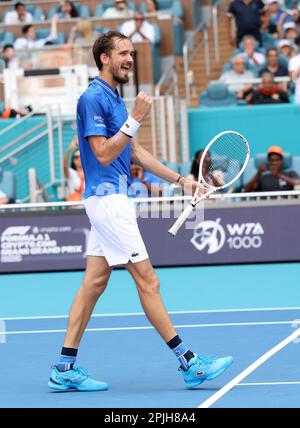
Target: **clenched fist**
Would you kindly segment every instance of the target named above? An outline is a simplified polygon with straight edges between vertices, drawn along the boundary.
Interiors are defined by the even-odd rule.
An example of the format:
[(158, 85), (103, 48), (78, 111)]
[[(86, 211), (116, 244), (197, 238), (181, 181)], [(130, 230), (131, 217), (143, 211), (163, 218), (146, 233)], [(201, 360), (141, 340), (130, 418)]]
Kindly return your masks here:
[(135, 101), (135, 107), (133, 112), (131, 115), (136, 121), (141, 122), (146, 118), (150, 111), (152, 106), (152, 98), (145, 92), (142, 91), (138, 93), (138, 94)]

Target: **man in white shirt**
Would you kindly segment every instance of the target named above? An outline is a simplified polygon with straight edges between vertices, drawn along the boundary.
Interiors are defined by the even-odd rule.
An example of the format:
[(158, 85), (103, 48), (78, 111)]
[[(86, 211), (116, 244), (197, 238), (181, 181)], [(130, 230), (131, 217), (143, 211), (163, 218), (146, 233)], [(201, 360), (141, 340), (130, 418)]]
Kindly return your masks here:
[(153, 25), (149, 22), (145, 20), (144, 15), (140, 12), (136, 12), (135, 19), (128, 21), (124, 22), (121, 27), (120, 32), (129, 37), (132, 43), (138, 43), (142, 42), (146, 40), (151, 41), (149, 42), (154, 43), (155, 39), (155, 34)]
[(23, 27), (22, 30), (23, 37), (18, 37), (14, 43), (14, 49), (30, 49), (34, 48), (36, 49), (41, 48), (47, 44), (47, 42), (53, 42), (57, 37), (57, 24), (58, 16), (57, 14), (53, 16), (51, 24), (51, 31), (49, 36), (45, 38), (37, 39), (36, 36), (36, 32), (34, 26), (30, 24)]
[(33, 21), (33, 17), (31, 13), (27, 12), (25, 6), (22, 2), (17, 2), (14, 6), (15, 10), (13, 11), (9, 11), (6, 15), (4, 21), (5, 24), (9, 24), (11, 25), (23, 23), (21, 24), (29, 24)]
[(128, 18), (134, 16), (134, 12), (128, 8), (127, 1), (125, 0), (114, 0), (115, 7), (111, 7), (107, 9), (106, 9), (102, 16), (102, 18)]
[(242, 57), (246, 60), (248, 61), (248, 63), (254, 66), (258, 69), (261, 65), (265, 63), (266, 59), (264, 54), (260, 52), (255, 51), (257, 41), (256, 41), (254, 37), (250, 35), (247, 35), (243, 37), (242, 42), (244, 52), (241, 53)]
[(249, 70), (245, 70), (245, 63), (244, 58), (240, 55), (238, 55), (233, 58), (232, 63), (232, 70), (227, 71), (222, 74), (219, 80), (224, 83), (228, 84), (228, 89), (231, 91), (236, 93), (237, 98), (243, 99), (252, 88), (252, 83), (246, 83), (245, 81), (253, 79), (255, 77), (253, 73)]

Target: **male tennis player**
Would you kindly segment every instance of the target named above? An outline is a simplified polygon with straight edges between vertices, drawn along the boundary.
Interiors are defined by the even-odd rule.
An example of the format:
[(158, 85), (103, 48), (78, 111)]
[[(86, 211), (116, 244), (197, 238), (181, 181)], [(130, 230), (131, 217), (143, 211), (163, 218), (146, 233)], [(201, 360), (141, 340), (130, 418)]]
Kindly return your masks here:
[(207, 379), (213, 379), (224, 371), (233, 361), (232, 357), (208, 359), (192, 352), (177, 335), (163, 303), (159, 289), (159, 280), (152, 266), (138, 228), (132, 199), (127, 196), (128, 188), (130, 184), (130, 159), (166, 181), (197, 186), (196, 182), (184, 178), (162, 164), (147, 151), (137, 144), (133, 143), (132, 139), (151, 110), (151, 97), (142, 91), (137, 95), (134, 110), (130, 116), (127, 112), (125, 105), (117, 90), (117, 85), (128, 82), (128, 74), (132, 67), (134, 50), (132, 44), (128, 38), (117, 32), (109, 32), (99, 37), (94, 43), (93, 53), (99, 74), (79, 99), (77, 110), (77, 122), (79, 143), (85, 178), (85, 208), (91, 224), (91, 228), (87, 251), (87, 262), (85, 275), (71, 308), (66, 336), (58, 363), (54, 366), (48, 386), (55, 390), (63, 390), (76, 389), (80, 391), (96, 391), (108, 389), (108, 384), (90, 378), (87, 372), (75, 364), (79, 343), (98, 299), (106, 288), (113, 266), (124, 265), (135, 281), (141, 302), (148, 319), (179, 360), (180, 364), (179, 370), (182, 374), (188, 388), (196, 387)]

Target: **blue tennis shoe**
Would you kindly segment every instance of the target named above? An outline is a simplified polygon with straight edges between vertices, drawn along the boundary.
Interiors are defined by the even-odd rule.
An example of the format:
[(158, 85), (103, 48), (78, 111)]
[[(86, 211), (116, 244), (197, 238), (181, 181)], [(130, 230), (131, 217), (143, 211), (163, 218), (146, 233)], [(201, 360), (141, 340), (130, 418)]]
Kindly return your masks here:
[(100, 391), (107, 390), (108, 386), (106, 383), (99, 381), (90, 378), (88, 372), (84, 369), (75, 365), (74, 365), (72, 369), (67, 371), (61, 372), (54, 365), (51, 375), (50, 379), (48, 383), (48, 387), (53, 390), (61, 391), (76, 390), (84, 392), (93, 391)]
[(195, 354), (195, 355), (189, 362), (189, 370), (184, 370), (180, 365), (179, 370), (183, 376), (184, 380), (186, 384), (187, 388), (191, 389), (196, 387), (206, 380), (211, 380), (215, 378), (225, 371), (233, 362), (233, 357), (229, 356), (221, 358), (211, 358), (200, 356)]

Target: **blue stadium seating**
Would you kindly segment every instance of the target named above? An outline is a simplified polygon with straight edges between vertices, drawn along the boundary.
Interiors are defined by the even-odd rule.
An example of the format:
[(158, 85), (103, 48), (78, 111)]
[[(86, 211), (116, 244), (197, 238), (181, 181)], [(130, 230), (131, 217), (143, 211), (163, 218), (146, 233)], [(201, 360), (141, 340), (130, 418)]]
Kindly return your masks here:
[(200, 106), (209, 107), (232, 106), (237, 104), (236, 98), (235, 94), (229, 91), (227, 85), (224, 83), (210, 83), (207, 87), (206, 91), (200, 94), (199, 98), (200, 102)]
[[(36, 33), (37, 39), (45, 38), (49, 36), (50, 34), (50, 29), (42, 28), (38, 29), (37, 28)], [(64, 33), (62, 32), (58, 32), (57, 34), (57, 38), (52, 42), (55, 44), (64, 44), (65, 40), (64, 39)]]
[(0, 190), (4, 192), (7, 196), (9, 198), (10, 202), (15, 202), (16, 198), (16, 178), (15, 174), (10, 171), (6, 171), (1, 168), (0, 166)]
[(12, 32), (6, 31), (5, 31), (2, 29), (0, 29), (0, 43), (3, 47), (6, 44), (13, 44), (14, 40), (14, 36)]
[[(105, 10), (109, 8), (114, 6), (114, 2), (111, 0), (105, 0), (101, 3), (97, 4), (94, 14), (95, 17), (101, 18)], [(136, 11), (136, 4), (132, 2), (128, 2), (127, 4), (129, 9)]]

